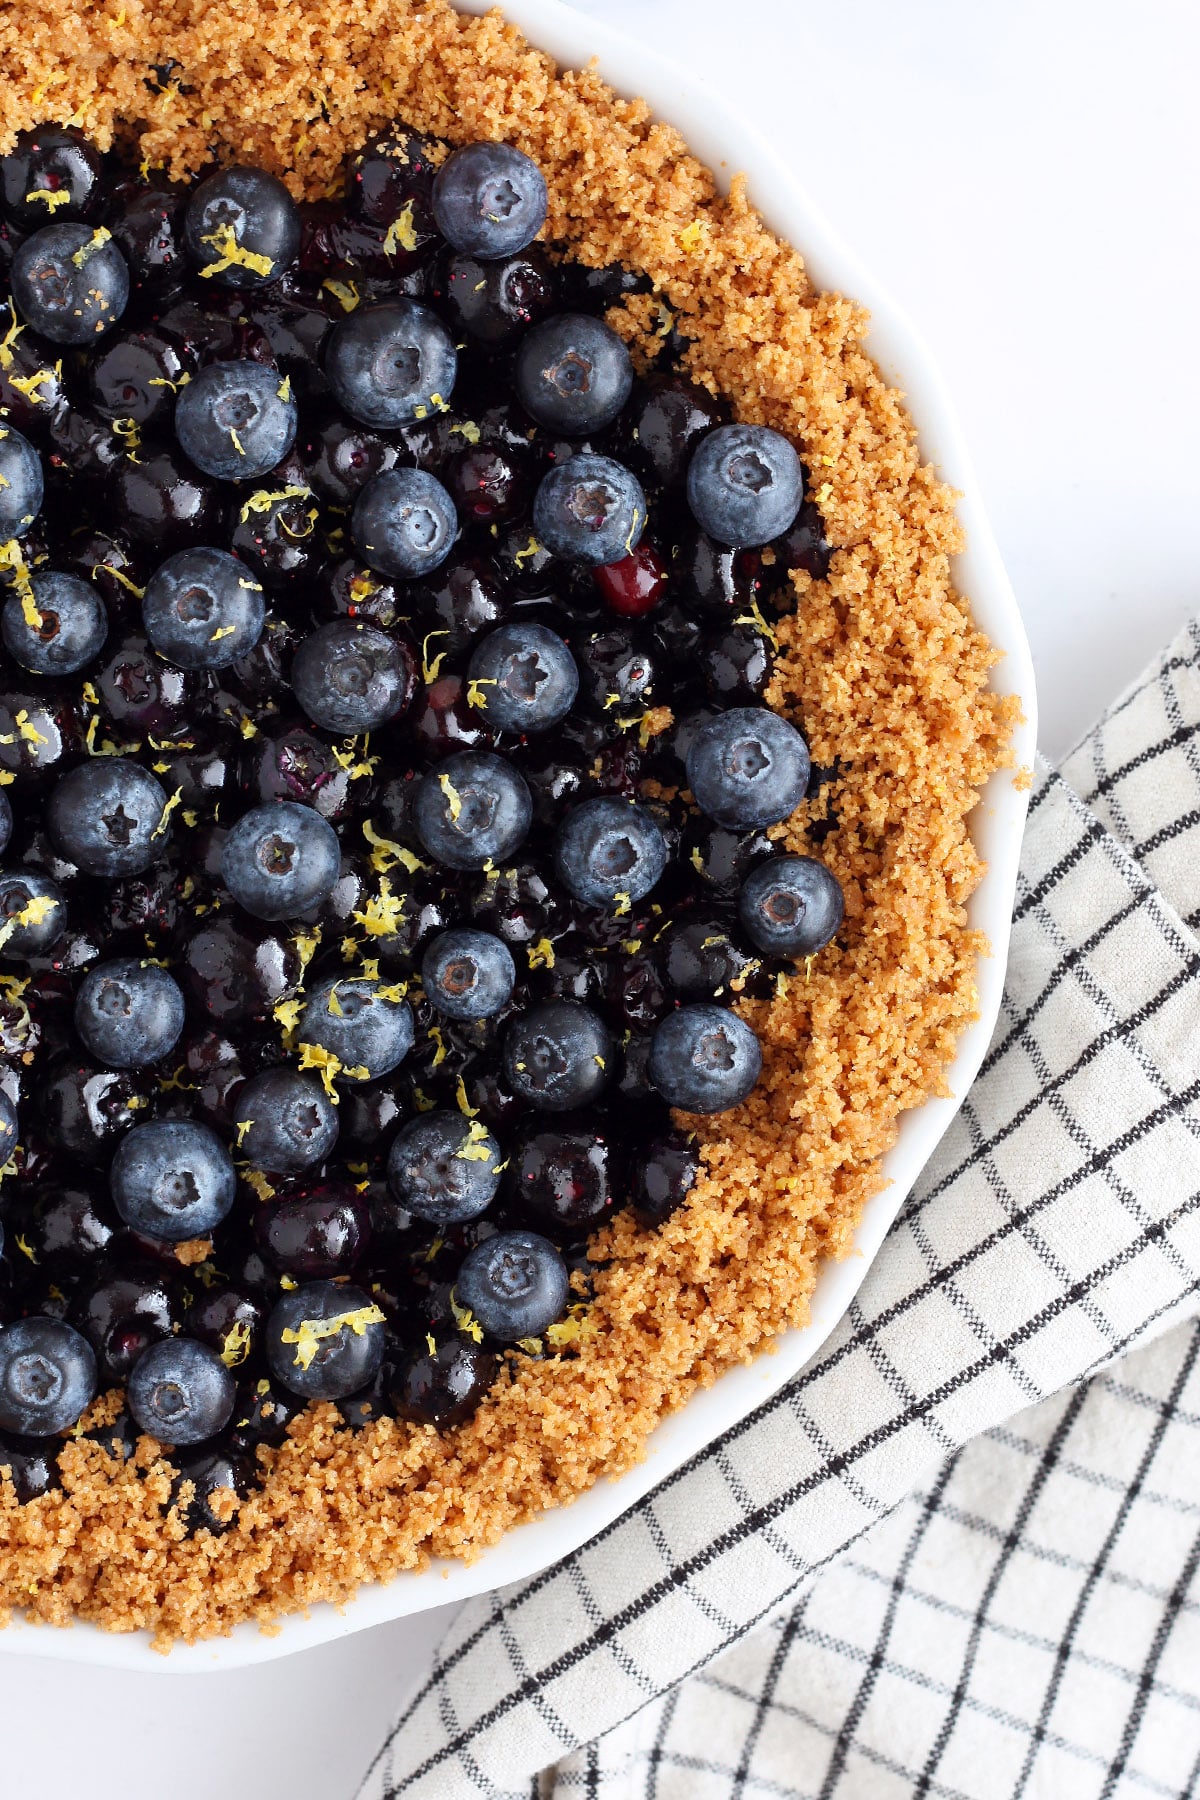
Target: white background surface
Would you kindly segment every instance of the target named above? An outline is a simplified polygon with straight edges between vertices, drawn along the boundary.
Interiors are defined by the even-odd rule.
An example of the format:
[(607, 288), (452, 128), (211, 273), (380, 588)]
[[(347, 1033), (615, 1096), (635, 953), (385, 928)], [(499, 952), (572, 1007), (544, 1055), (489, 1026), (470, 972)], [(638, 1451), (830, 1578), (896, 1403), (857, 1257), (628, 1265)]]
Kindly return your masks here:
[[(1058, 755), (1200, 601), (1200, 371), (1195, 328), (1200, 286), (1200, 155), (1192, 87), (1200, 34), (1191, 0), (1000, 0), (986, 7), (947, 0), (845, 0), (830, 8), (807, 0), (573, 0), (708, 76), (789, 155), (805, 185), (932, 343), (957, 403), (991, 517), (1025, 614), (1038, 668), (1044, 749)], [(392, 1624), (266, 1667), (200, 1678), (163, 1679), (6, 1658), (0, 1666), (1, 1795), (55, 1800), (207, 1800), (224, 1792), (261, 1800), (348, 1800), (402, 1692), (420, 1672), (446, 1616)]]

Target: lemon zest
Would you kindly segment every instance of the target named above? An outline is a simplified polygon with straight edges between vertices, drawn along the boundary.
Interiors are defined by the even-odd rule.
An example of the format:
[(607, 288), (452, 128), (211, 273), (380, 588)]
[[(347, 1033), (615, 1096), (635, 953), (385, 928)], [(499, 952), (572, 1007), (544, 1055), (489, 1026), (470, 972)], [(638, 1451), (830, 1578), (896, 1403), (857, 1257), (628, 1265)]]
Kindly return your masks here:
[(443, 773), (438, 778), (440, 786), (447, 799), (451, 820), (457, 822), (461, 814), (462, 806), (461, 799), (449, 776)]
[(90, 255), (105, 243), (111, 240), (112, 233), (106, 228), (100, 227), (92, 232), (90, 239), (73, 254), (71, 259), (73, 264), (82, 268)]
[(694, 255), (702, 249), (707, 238), (708, 222), (704, 217), (698, 217), (678, 234), (678, 241), (687, 254)]
[(55, 191), (44, 189), (37, 189), (29, 191), (23, 198), (26, 204), (36, 201), (40, 201), (46, 204), (51, 213), (64, 204), (70, 204), (71, 197), (68, 189), (62, 189)]
[(44, 404), (42, 397), (36, 390), (42, 383), (53, 380), (53, 371), (44, 368), (35, 371), (27, 377), (9, 377), (10, 385), (23, 394), (34, 405)]
[(256, 1169), (244, 1169), (243, 1178), (246, 1183), (256, 1195), (260, 1201), (265, 1201), (274, 1197), (276, 1191), (263, 1172)]
[(295, 1365), (303, 1369), (310, 1366), (322, 1342), (346, 1329), (362, 1337), (370, 1324), (386, 1323), (385, 1314), (377, 1305), (372, 1304), (325, 1319), (301, 1319), (296, 1329), (285, 1327), (280, 1334), (281, 1342), (296, 1346)]
[(477, 1118), (478, 1109), (473, 1108), (468, 1100), (464, 1078), (460, 1074), (456, 1086), (456, 1100), (460, 1111), (470, 1119)]
[(171, 814), (180, 803), (182, 796), (182, 788), (177, 788), (165, 803), (159, 822), (151, 834), (152, 839), (164, 835), (168, 827), (168, 822)]
[(11, 321), (8, 329), (0, 343), (0, 369), (7, 371), (12, 365), (14, 347), (16, 339), (26, 328), (19, 323), (15, 308), (10, 301)]
[(435, 630), (427, 634), (423, 640), (421, 650), (423, 682), (427, 685), (431, 685), (437, 680), (439, 671), (447, 653), (440, 651), (431, 664), (429, 660), (427, 647), (432, 637), (449, 635), (449, 630)]
[(477, 1343), (483, 1342), (483, 1329), (469, 1309), (461, 1306), (452, 1290), (450, 1297), (450, 1306), (457, 1328)]
[(528, 543), (525, 549), (515, 553), (513, 559), (518, 568), (522, 567), (525, 561), (531, 559), (541, 551), (542, 547), (536, 537), (531, 535)]
[(220, 1359), (227, 1368), (235, 1368), (247, 1359), (250, 1351), (251, 1335), (248, 1323), (244, 1321), (236, 1321), (223, 1338)]
[(480, 709), (486, 709), (486, 698), (481, 691), (484, 687), (498, 684), (494, 678), (469, 678), (466, 698), (469, 706)]
[(450, 428), (451, 435), (457, 434), (463, 436), (470, 445), (477, 446), (481, 439), (481, 431), (479, 425), (472, 421), (455, 422)]
[(50, 895), (36, 895), (31, 897), (19, 911), (9, 916), (0, 927), (0, 948), (7, 942), (19, 928), (42, 923), (61, 903)]
[(553, 946), (548, 938), (543, 937), (528, 948), (527, 955), (528, 966), (531, 970), (539, 967), (554, 968), (556, 959)]
[(346, 313), (352, 312), (360, 303), (360, 296), (353, 280), (345, 283), (332, 279), (327, 279), (322, 282), (322, 289), (330, 292), (338, 301)]
[(362, 926), (369, 936), (387, 936), (394, 935), (405, 918), (403, 897), (393, 893), (388, 877), (384, 875), (380, 879), (378, 896), (371, 897), (367, 902), (365, 911), (354, 911), (353, 919)]
[(483, 1162), (492, 1161), (493, 1149), (488, 1130), (476, 1119), (469, 1122), (467, 1137), (461, 1147), (453, 1153), (456, 1159)]
[(321, 926), (315, 925), (311, 932), (295, 934), (293, 941), (301, 960), (302, 969), (307, 967), (321, 941)]
[(198, 271), (202, 279), (211, 277), (224, 271), (235, 265), (243, 267), (265, 278), (271, 274), (274, 266), (272, 259), (263, 254), (250, 251), (238, 243), (233, 227), (227, 223), (216, 227), (213, 232), (202, 237), (202, 242), (213, 246), (217, 260)]
[(417, 248), (418, 240), (413, 224), (413, 209), (411, 201), (404, 208), (397, 218), (388, 228), (384, 238), (383, 249), (386, 256), (393, 256), (398, 248), (410, 253)]
[(289, 485), (279, 491), (257, 490), (244, 502), (240, 512), (240, 523), (247, 523), (251, 513), (266, 513), (274, 503), (294, 498), (309, 498), (312, 492), (307, 486)]
[(295, 997), (278, 1001), (273, 1008), (273, 1016), (283, 1027), (286, 1035), (292, 1033), (298, 1026), (303, 1004), (301, 1000)]
[(379, 834), (368, 819), (362, 826), (363, 836), (372, 848), (370, 862), (377, 873), (384, 874), (398, 864), (404, 867), (409, 874), (416, 873), (428, 867), (414, 853), (398, 843)]

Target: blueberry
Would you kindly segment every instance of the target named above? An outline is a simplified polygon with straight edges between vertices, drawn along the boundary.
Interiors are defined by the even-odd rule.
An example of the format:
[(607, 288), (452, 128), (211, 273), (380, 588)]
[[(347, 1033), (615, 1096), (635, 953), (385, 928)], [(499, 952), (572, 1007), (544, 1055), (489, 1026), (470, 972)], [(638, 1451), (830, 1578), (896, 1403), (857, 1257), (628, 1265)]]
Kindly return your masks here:
[(803, 499), (803, 474), (798, 455), (786, 438), (766, 427), (746, 425), (720, 426), (701, 440), (690, 461), (687, 480), (688, 506), (699, 525), (713, 539), (730, 546), (762, 546), (787, 531), (793, 524)]
[(844, 918), (844, 899), (839, 880), (818, 859), (786, 853), (772, 858), (752, 871), (743, 885), (738, 900), (739, 916), (748, 936), (759, 950), (771, 956), (803, 958), (816, 954), (832, 940)]
[(551, 552), (571, 561), (594, 565), (612, 564), (633, 552), (643, 532), (648, 512), (642, 488), (631, 472), (612, 459), (584, 452), (551, 470), (541, 482), (534, 500), (533, 521), (535, 538)]
[(456, 381), (457, 353), (451, 336), (435, 313), (412, 300), (402, 299), (355, 312), (338, 323), (328, 340), (324, 361), (325, 374), (336, 400), (353, 418), (366, 425), (394, 429), (445, 410)]
[(488, 261), (516, 255), (535, 239), (547, 216), (548, 198), (546, 183), (536, 163), (516, 149), (503, 143), (480, 142), (457, 149), (445, 161), (435, 179), (432, 192), (433, 211), (438, 228), (456, 251)]
[(528, 1218), (575, 1239), (587, 1234), (613, 1211), (620, 1180), (619, 1126), (606, 1127), (586, 1116), (580, 1120), (547, 1122), (540, 1120), (520, 1131), (510, 1148), (505, 1180), (507, 1193)]
[(180, 393), (175, 408), (175, 432), (182, 449), (192, 463), (204, 473), (223, 480), (249, 479), (265, 474), (286, 456), (295, 441), (298, 414), (288, 380), (275, 371), (251, 360), (209, 363)]
[(129, 272), (123, 257), (108, 232), (73, 222), (45, 226), (26, 239), (14, 257), (11, 272), (13, 296), (22, 319), (53, 344), (89, 345), (120, 319), (129, 298)]
[(0, 959), (22, 961), (46, 951), (59, 939), (66, 927), (67, 911), (61, 890), (49, 877), (33, 869), (0, 874)]
[(752, 1091), (761, 1073), (762, 1057), (758, 1039), (748, 1025), (730, 1010), (711, 1004), (683, 1005), (659, 1024), (654, 1034), (648, 1066), (651, 1082), (669, 1105), (703, 1114), (720, 1113), (740, 1103)]
[(152, 773), (126, 758), (99, 757), (77, 767), (59, 779), (46, 806), (46, 831), (59, 854), (88, 874), (113, 879), (137, 874), (163, 858), (169, 841), (170, 821), (167, 795)]
[[(4, 1090), (0, 1089), (0, 1168), (4, 1167), (10, 1160), (18, 1142), (19, 1124), (17, 1112), (12, 1100)], [(0, 1226), (0, 1249), (3, 1244), (3, 1232)]]
[(459, 927), (440, 934), (427, 946), (422, 965), (422, 980), (427, 998), (439, 1012), (453, 1019), (469, 1021), (494, 1016), (509, 1002), (515, 982), (515, 967), (511, 953), (503, 940), (487, 932)]
[(598, 1014), (576, 1001), (555, 1000), (536, 1007), (516, 1019), (507, 1029), (503, 1049), (503, 1070), (511, 1091), (541, 1111), (561, 1112), (589, 1105), (599, 1096), (615, 1073), (615, 1052), (610, 1032)]
[(659, 1225), (686, 1200), (700, 1173), (701, 1163), (697, 1139), (691, 1134), (672, 1129), (658, 1134), (638, 1146), (631, 1159), (629, 1171), (629, 1192), (635, 1213), (641, 1223), (653, 1226)]
[(644, 806), (617, 798), (597, 797), (570, 809), (557, 832), (554, 851), (556, 873), (568, 891), (585, 905), (610, 908), (617, 902), (624, 902), (624, 909), (650, 892), (662, 876), (667, 860), (667, 845), (657, 821)]
[(74, 1425), (96, 1394), (98, 1385), (96, 1359), (89, 1342), (69, 1325), (47, 1317), (35, 1316), (17, 1320), (0, 1331), (0, 1428), (31, 1437), (48, 1437)]
[(448, 259), (439, 291), (446, 304), (455, 332), (463, 332), (492, 351), (511, 346), (531, 323), (549, 314), (555, 306), (555, 277), (552, 267), (542, 251), (535, 249), (498, 260), (481, 260), (473, 256), (455, 255)]
[(13, 659), (32, 673), (60, 676), (79, 672), (101, 652), (108, 630), (108, 615), (97, 587), (82, 577), (66, 572), (50, 570), (33, 574), (25, 593), (10, 593), (0, 613), (0, 636)]
[(302, 641), (292, 664), (291, 681), (296, 697), (308, 717), (321, 728), (339, 734), (355, 735), (371, 731), (399, 716), (410, 704), (416, 685), (416, 660), (405, 642), (373, 626), (345, 618), (320, 627)]
[(217, 1351), (193, 1338), (177, 1337), (152, 1345), (136, 1361), (126, 1385), (126, 1405), (140, 1429), (162, 1442), (182, 1446), (198, 1443), (220, 1432), (232, 1417), (236, 1395), (236, 1381)]
[(537, 423), (554, 432), (582, 437), (602, 430), (615, 420), (630, 397), (634, 376), (629, 353), (622, 339), (600, 319), (584, 314), (558, 314), (527, 331), (517, 352), (513, 384), (523, 407)]
[(11, 804), (6, 793), (0, 788), (0, 856), (4, 853), (11, 839), (13, 826), (13, 817)]
[(476, 643), (467, 673), (484, 719), (493, 728), (527, 734), (545, 731), (559, 722), (572, 708), (579, 686), (579, 673), (573, 656), (562, 638), (547, 626), (531, 623), (502, 625)]
[(119, 1215), (132, 1229), (165, 1242), (180, 1242), (208, 1235), (228, 1214), (235, 1199), (236, 1177), (231, 1155), (210, 1126), (188, 1119), (158, 1119), (134, 1127), (120, 1141), (109, 1172), (110, 1192)]
[(296, 259), (300, 243), (300, 223), (298, 210), (283, 182), (263, 170), (237, 165), (209, 176), (192, 193), (185, 216), (184, 231), (186, 247), (201, 276), (235, 289), (257, 288), (279, 279)]
[(334, 1054), (342, 1065), (342, 1073), (356, 1080), (375, 1080), (397, 1068), (413, 1046), (414, 1026), (410, 1007), (378, 980), (333, 974), (309, 989), (299, 1033), (300, 1041), (317, 1045)]
[(135, 1068), (157, 1063), (173, 1050), (184, 1025), (185, 1006), (182, 992), (172, 976), (159, 965), (132, 957), (100, 964), (88, 972), (78, 990), (74, 1012), (75, 1029), (86, 1050), (99, 1061), (113, 1068)]
[(382, 471), (362, 487), (351, 514), (351, 539), (370, 569), (404, 579), (415, 579), (430, 574), (447, 559), (458, 533), (458, 519), (452, 498), (442, 484), (424, 470), (409, 468)]
[(382, 1311), (361, 1288), (325, 1281), (310, 1283), (282, 1296), (268, 1317), (265, 1330), (266, 1354), (271, 1373), (286, 1389), (307, 1399), (335, 1400), (357, 1392), (374, 1377), (382, 1363), (387, 1342)]
[(324, 1160), (330, 1154), (338, 1136), (337, 1112), (320, 1082), (294, 1068), (278, 1065), (247, 1081), (235, 1098), (240, 1151), (253, 1166), (281, 1175), (294, 1174)]
[(455, 1284), (456, 1303), (468, 1310), (487, 1334), (506, 1343), (537, 1336), (563, 1315), (569, 1299), (568, 1270), (558, 1250), (543, 1236), (524, 1230), (498, 1233), (475, 1246), (462, 1261)]
[(776, 823), (790, 816), (805, 795), (812, 765), (804, 737), (787, 721), (764, 708), (739, 708), (720, 713), (697, 730), (686, 756), (687, 783), (701, 812), (721, 825), (741, 831)]
[(438, 1226), (462, 1223), (480, 1216), (490, 1204), (499, 1186), (502, 1157), (496, 1140), (480, 1125), (451, 1110), (440, 1110), (420, 1116), (404, 1127), (391, 1146), (386, 1170), (390, 1192), (411, 1213)]
[(389, 1372), (388, 1397), (398, 1417), (444, 1429), (463, 1422), (472, 1414), (495, 1380), (498, 1367), (496, 1355), (453, 1331), (432, 1349), (424, 1339)]
[(208, 546), (198, 546), (177, 552), (158, 567), (146, 585), (142, 608), (145, 631), (158, 654), (178, 667), (191, 670), (224, 668), (238, 661), (255, 647), (262, 633), (265, 613), (262, 587), (240, 560), (226, 551)]
[(221, 877), (239, 905), (257, 918), (272, 921), (296, 918), (321, 902), (331, 892), (340, 872), (340, 849), (333, 827), (311, 808), (287, 800), (250, 809), (229, 831), (221, 851)]
[(489, 752), (467, 752), (448, 758), (422, 779), (413, 808), (414, 824), (424, 848), (440, 863), (454, 869), (482, 869), (489, 861), (499, 862), (509, 857), (526, 838), (532, 820), (532, 801), (527, 784), (512, 764)]
[(44, 486), (41, 460), (36, 450), (20, 433), (9, 427), (0, 427), (0, 538), (5, 540), (22, 536), (36, 516), (42, 505)]
[(19, 133), (13, 150), (0, 161), (4, 209), (17, 225), (30, 230), (49, 221), (80, 220), (92, 214), (101, 196), (103, 163), (100, 155), (77, 128), (45, 125)]

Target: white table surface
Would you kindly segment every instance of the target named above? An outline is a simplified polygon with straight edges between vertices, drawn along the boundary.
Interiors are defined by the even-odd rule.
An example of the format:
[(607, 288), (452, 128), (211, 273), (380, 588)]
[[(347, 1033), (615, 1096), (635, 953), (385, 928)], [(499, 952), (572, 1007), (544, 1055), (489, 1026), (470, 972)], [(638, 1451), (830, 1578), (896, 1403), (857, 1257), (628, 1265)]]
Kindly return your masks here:
[[(946, 0), (650, 0), (573, 0), (718, 82), (792, 160), (808, 188), (932, 343), (956, 399), (999, 541), (1024, 611), (1038, 667), (1044, 749), (1059, 754), (1200, 601), (1200, 374), (1195, 325), (1200, 277), (1200, 143), (1195, 132), (1193, 78), (1200, 33), (1189, 0), (1003, 0), (987, 7)], [(49, 1800), (203, 1800), (228, 1792), (264, 1800), (348, 1800), (402, 1692), (418, 1677), (447, 1618), (444, 1609), (254, 1670), (168, 1680), (9, 1657), (0, 1662), (0, 1719), (5, 1793)]]

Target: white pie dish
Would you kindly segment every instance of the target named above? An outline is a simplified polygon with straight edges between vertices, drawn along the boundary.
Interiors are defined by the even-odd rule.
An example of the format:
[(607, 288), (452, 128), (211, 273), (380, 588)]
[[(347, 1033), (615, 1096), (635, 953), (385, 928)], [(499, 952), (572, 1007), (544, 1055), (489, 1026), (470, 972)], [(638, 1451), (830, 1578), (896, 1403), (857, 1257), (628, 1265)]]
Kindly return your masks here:
[[(284, 1617), (273, 1636), (245, 1623), (224, 1638), (176, 1648), (165, 1658), (151, 1651), (149, 1633), (113, 1635), (81, 1622), (65, 1631), (15, 1621), (0, 1633), (0, 1652), (64, 1658), (105, 1667), (194, 1674), (263, 1662), (530, 1576), (588, 1540), (795, 1375), (819, 1349), (852, 1300), (901, 1205), (965, 1095), (985, 1052), (999, 1009), (1026, 798), (1007, 771), (992, 777), (972, 818), (972, 837), (989, 865), (970, 907), (970, 921), (992, 944), (978, 971), (980, 1018), (962, 1037), (946, 1078), (952, 1097), (934, 1100), (903, 1118), (897, 1143), (884, 1161), (888, 1183), (866, 1206), (852, 1257), (822, 1268), (808, 1326), (782, 1335), (775, 1354), (729, 1372), (654, 1431), (644, 1463), (618, 1479), (599, 1483), (569, 1507), (552, 1511), (516, 1530), (470, 1566), (451, 1561), (368, 1588), (341, 1610), (322, 1603), (305, 1616)], [(955, 564), (956, 586), (969, 597), (975, 619), (1005, 656), (994, 672), (995, 688), (1020, 697), (1024, 718), (1014, 737), (1016, 764), (1027, 768), (1033, 761), (1036, 715), (1032, 664), (1019, 612), (983, 511), (958, 424), (929, 353), (896, 307), (841, 241), (770, 146), (707, 83), (555, 0), (508, 0), (503, 10), (533, 43), (570, 67), (598, 57), (602, 74), (620, 93), (644, 96), (656, 114), (670, 121), (724, 184), (734, 171), (745, 171), (751, 198), (771, 226), (799, 248), (817, 285), (851, 294), (873, 314), (868, 347), (888, 378), (903, 388), (925, 455), (958, 490), (968, 547)], [(486, 0), (455, 0), (463, 12), (486, 12)]]

